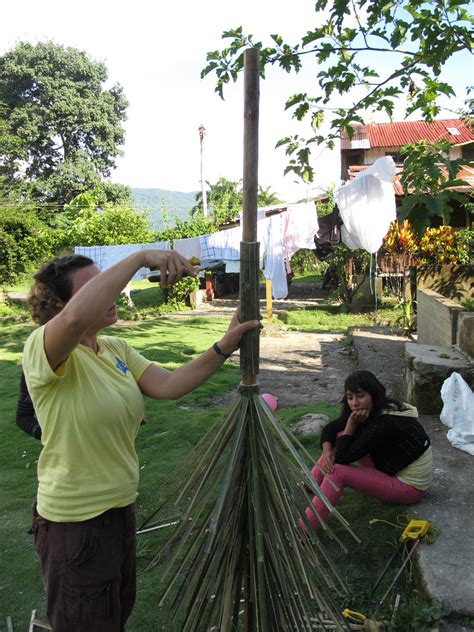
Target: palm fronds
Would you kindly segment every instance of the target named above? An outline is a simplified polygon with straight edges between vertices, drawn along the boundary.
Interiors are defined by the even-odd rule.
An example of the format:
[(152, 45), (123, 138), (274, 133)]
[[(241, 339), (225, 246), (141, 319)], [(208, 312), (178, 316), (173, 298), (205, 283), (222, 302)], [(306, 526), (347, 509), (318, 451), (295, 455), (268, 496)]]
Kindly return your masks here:
[[(176, 540), (180, 542), (165, 572), (160, 606), (171, 593), (176, 593), (171, 608), (173, 616), (181, 618), (182, 631), (217, 629), (223, 632), (237, 629), (260, 630), (324, 630), (328, 619), (340, 630), (347, 628), (337, 606), (347, 590), (317, 534), (301, 527), (301, 520), (306, 522), (305, 509), (312, 504), (308, 492), (319, 495), (330, 508), (329, 503), (321, 493), (300, 453), (300, 446), (275, 417), (255, 389), (240, 386), (242, 393), (236, 399), (226, 420), (196, 453), (194, 474), (180, 493), (171, 494), (169, 502), (161, 506), (168, 511), (186, 497), (192, 497), (175, 533), (165, 547)], [(161, 561), (161, 552), (147, 565), (149, 570)], [(332, 507), (333, 515), (350, 530), (346, 522)], [(327, 523), (322, 523), (322, 530), (334, 536)], [(217, 499), (210, 507), (209, 498)]]
[[(305, 509), (312, 506), (309, 494), (318, 495), (338, 519), (350, 530), (345, 520), (333, 509), (316, 484), (293, 439), (279, 423), (258, 393), (259, 347), (258, 330), (247, 332), (242, 341), (240, 360), (242, 377), (240, 391), (225, 422), (216, 428), (196, 453), (197, 460), (193, 475), (183, 489), (171, 496), (170, 504), (177, 504), (189, 496), (190, 500), (176, 532), (165, 547), (179, 540), (179, 545), (167, 569), (160, 603), (173, 594), (172, 617), (180, 620), (180, 631), (217, 630), (223, 632), (238, 630), (256, 632), (349, 629), (339, 611), (338, 602), (347, 590), (317, 534), (313, 531), (305, 514)], [(244, 145), (244, 212), (242, 226), (240, 290), (241, 315), (245, 321), (259, 318), (258, 266), (259, 252), (256, 226), (257, 200), (259, 65), (257, 48), (244, 51), (245, 78)], [(160, 553), (147, 565), (149, 569), (159, 563), (162, 557)], [(322, 531), (333, 535), (328, 525), (320, 520)]]

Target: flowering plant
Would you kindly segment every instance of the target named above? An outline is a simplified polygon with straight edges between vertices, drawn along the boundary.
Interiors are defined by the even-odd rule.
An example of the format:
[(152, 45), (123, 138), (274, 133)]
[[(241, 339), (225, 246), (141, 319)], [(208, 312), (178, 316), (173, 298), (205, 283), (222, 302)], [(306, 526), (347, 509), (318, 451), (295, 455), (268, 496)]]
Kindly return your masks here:
[(388, 254), (396, 253), (405, 254), (417, 254), (419, 247), (419, 240), (412, 228), (409, 220), (405, 220), (400, 224), (395, 220), (390, 224), (390, 228), (383, 241), (382, 250)]
[(460, 262), (462, 246), (455, 231), (451, 226), (441, 226), (437, 228), (427, 228), (420, 242), (420, 264), (455, 264)]

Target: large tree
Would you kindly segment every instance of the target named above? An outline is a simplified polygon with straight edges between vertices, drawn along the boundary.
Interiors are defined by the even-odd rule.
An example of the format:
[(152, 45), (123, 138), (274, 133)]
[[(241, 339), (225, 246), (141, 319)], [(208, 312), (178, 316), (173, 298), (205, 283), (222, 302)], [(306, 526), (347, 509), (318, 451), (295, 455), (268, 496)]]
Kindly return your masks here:
[(223, 38), (230, 41), (229, 47), (208, 53), (202, 77), (214, 72), (217, 78), (216, 91), (222, 96), (226, 84), (236, 80), (243, 67), (243, 49), (250, 47), (260, 48), (261, 76), (269, 66), (277, 66), (289, 73), (298, 73), (309, 58), (317, 61), (316, 82), (309, 87), (315, 91), (289, 95), (285, 107), (292, 109), (294, 118), (310, 120), (309, 134), (283, 137), (277, 144), (284, 147), (290, 160), (285, 172), (293, 171), (307, 181), (312, 181), (314, 173), (310, 160), (311, 147), (315, 144), (332, 146), (342, 130), (351, 135), (353, 122), (364, 122), (364, 113), (371, 110), (382, 111), (392, 116), (396, 101), (405, 101), (405, 111), (407, 115), (417, 112), (428, 121), (440, 114), (439, 97), (454, 95), (453, 87), (441, 78), (446, 62), (472, 50), (471, 19), (468, 0), (435, 0), (428, 2), (421, 0), (317, 0), (315, 4), (315, 27), (303, 24), (304, 34), (296, 44), (286, 43), (279, 34), (271, 35), (271, 41), (266, 43), (254, 41), (253, 35), (244, 34), (241, 27), (224, 32)]
[(21, 43), (0, 58), (0, 116), (2, 127), (2, 138), (0, 142), (0, 173), (6, 186), (29, 195), (42, 202), (48, 202), (57, 209), (83, 191), (102, 189), (105, 198), (123, 197), (126, 192), (119, 184), (117, 191), (103, 181), (115, 166), (115, 158), (121, 154), (120, 146), (124, 141), (123, 121), (126, 117), (127, 101), (119, 84), (106, 89), (107, 70), (104, 64), (93, 60), (84, 52), (49, 42), (35, 44)]

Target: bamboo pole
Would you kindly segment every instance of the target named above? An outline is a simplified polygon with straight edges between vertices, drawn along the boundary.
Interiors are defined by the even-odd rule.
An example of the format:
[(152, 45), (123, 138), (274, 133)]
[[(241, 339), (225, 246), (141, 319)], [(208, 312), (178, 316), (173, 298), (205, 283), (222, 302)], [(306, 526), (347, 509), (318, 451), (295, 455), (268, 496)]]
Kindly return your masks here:
[[(240, 245), (240, 307), (242, 320), (259, 319), (259, 245), (257, 241), (257, 201), (258, 179), (258, 133), (259, 111), (259, 54), (257, 49), (247, 49), (244, 53), (244, 135), (243, 168), (243, 200), (242, 241)], [(242, 397), (250, 397), (252, 391), (258, 390), (259, 350), (259, 330), (251, 330), (242, 339), (240, 354), (241, 384), (240, 390)], [(253, 601), (251, 586), (251, 561), (247, 554), (245, 575), (243, 588), (244, 612), (244, 632), (252, 632), (258, 628), (256, 605)], [(251, 520), (251, 506), (247, 520)]]
[(272, 283), (270, 279), (266, 279), (266, 310), (267, 324), (271, 325), (273, 316), (272, 295)]
[[(242, 231), (240, 277), (240, 307), (242, 320), (259, 319), (259, 245), (257, 241), (257, 202), (258, 180), (258, 134), (259, 112), (259, 54), (258, 49), (252, 48), (244, 51), (244, 141), (243, 164), (243, 208)], [(257, 381), (259, 358), (259, 330), (252, 330), (245, 335), (241, 345), (240, 364), (243, 386), (257, 386)]]

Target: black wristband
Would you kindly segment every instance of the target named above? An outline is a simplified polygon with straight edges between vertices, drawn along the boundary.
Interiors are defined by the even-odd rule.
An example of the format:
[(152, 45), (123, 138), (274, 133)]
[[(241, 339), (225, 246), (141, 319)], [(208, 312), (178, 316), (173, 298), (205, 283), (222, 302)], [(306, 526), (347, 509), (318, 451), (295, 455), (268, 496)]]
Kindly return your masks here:
[(230, 354), (227, 354), (222, 351), (217, 342), (215, 342), (212, 347), (215, 352), (219, 355), (220, 355), (227, 359), (230, 357)]

